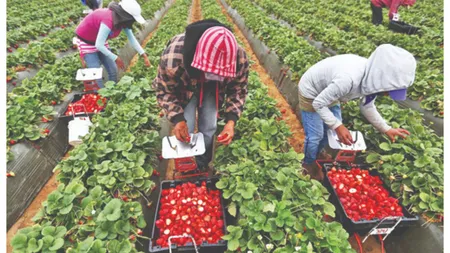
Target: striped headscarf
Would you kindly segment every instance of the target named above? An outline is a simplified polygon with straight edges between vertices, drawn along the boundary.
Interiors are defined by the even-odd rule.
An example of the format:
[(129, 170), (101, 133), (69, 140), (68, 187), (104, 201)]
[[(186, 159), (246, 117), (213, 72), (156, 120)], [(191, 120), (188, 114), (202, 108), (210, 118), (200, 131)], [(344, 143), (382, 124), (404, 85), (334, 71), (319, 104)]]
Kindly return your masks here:
[(205, 31), (198, 42), (193, 60), (191, 66), (205, 72), (213, 73), (220, 76), (232, 78), (236, 77), (236, 62), (238, 45), (234, 35), (225, 27), (216, 26), (210, 28)]

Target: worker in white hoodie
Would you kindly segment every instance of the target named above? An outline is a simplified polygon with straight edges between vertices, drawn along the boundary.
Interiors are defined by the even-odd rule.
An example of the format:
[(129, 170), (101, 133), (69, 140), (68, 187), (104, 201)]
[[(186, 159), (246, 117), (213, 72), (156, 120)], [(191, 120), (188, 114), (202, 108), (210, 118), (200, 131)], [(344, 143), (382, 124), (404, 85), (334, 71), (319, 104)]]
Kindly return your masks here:
[(369, 59), (351, 54), (339, 55), (327, 58), (319, 62), (306, 71), (299, 83), (299, 96), (302, 122), (305, 133), (304, 157), (303, 166), (313, 179), (323, 180), (323, 173), (314, 162), (318, 157), (323, 158), (327, 155), (322, 151), (327, 143), (327, 136), (326, 132), (328, 128), (335, 130), (341, 143), (351, 145), (353, 141), (350, 132), (342, 123), (341, 111), (339, 102), (346, 102), (353, 99), (361, 98), (360, 109), (365, 118), (381, 133), (385, 133), (393, 142), (397, 136), (404, 138), (410, 133), (406, 130), (400, 128), (394, 129), (389, 126), (377, 111), (374, 102), (377, 95), (388, 95), (395, 100), (405, 100), (408, 87), (412, 85), (415, 77), (416, 61), (412, 54), (401, 48), (388, 44), (378, 46)]

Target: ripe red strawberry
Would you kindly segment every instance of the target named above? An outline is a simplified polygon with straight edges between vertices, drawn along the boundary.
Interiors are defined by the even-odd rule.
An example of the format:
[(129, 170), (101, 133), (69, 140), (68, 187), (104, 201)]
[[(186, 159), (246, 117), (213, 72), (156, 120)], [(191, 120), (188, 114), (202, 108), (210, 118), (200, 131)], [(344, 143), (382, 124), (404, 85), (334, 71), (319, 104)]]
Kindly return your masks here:
[(123, 197), (122, 195), (122, 200), (126, 202), (130, 201), (129, 200), (129, 199), (125, 194)]
[(156, 170), (154, 169), (152, 173), (153, 176), (160, 176), (160, 173)]
[(47, 128), (45, 128), (44, 131), (45, 134), (49, 134), (50, 132), (51, 131)]
[(53, 100), (54, 101), (51, 101), (52, 106), (53, 105), (56, 105), (57, 102)]
[(283, 114), (285, 114), (287, 110), (286, 109), (282, 109), (280, 112)]
[(18, 47), (19, 49), (19, 45), (18, 44), (14, 44), (14, 46), (13, 47), (17, 49)]
[(12, 48), (8, 47), (10, 48), (7, 48), (7, 51), (11, 53), (12, 52), (13, 52)]
[(132, 234), (132, 235), (129, 236), (129, 240), (131, 241), (135, 241), (136, 240), (136, 236)]
[(164, 117), (164, 113), (162, 112), (161, 111), (159, 115), (161, 118)]
[(137, 232), (138, 235), (142, 235), (143, 233), (144, 232), (140, 229), (138, 229)]
[(8, 141), (10, 142), (10, 145), (15, 145), (17, 143), (15, 142), (17, 141), (13, 140)]
[(65, 29), (65, 26), (63, 25), (60, 27), (63, 29)]
[(45, 123), (49, 122), (48, 121), (48, 119), (44, 117), (42, 117), (41, 121)]
[(12, 85), (15, 87), (17, 84), (15, 81), (11, 83), (13, 84)]

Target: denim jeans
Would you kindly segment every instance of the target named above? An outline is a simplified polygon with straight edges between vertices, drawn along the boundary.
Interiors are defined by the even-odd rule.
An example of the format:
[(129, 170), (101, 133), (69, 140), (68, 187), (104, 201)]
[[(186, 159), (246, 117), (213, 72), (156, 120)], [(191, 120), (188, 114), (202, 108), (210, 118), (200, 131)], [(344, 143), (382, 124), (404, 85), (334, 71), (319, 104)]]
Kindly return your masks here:
[[(105, 67), (108, 74), (108, 80), (111, 81), (117, 82), (117, 66), (115, 62), (111, 59), (100, 52), (85, 54), (84, 59), (84, 60), (86, 64), (87, 68), (100, 68), (102, 64)], [(99, 88), (104, 88), (102, 79), (98, 79), (97, 82)]]
[(196, 120), (196, 113), (198, 110), (198, 131), (202, 133), (204, 137), (206, 153), (202, 155), (196, 157), (197, 166), (201, 169), (207, 167), (212, 158), (213, 137), (217, 129), (217, 117), (215, 91), (216, 85), (206, 83), (204, 86), (204, 92), (203, 96), (202, 107), (199, 107), (199, 98), (195, 94), (191, 99), (188, 104), (184, 109), (184, 116), (187, 122), (188, 128), (189, 133), (194, 133)]
[[(305, 136), (304, 152), (305, 156), (303, 163), (306, 164), (310, 164), (314, 163), (317, 158), (317, 156), (320, 152), (325, 146), (328, 142), (327, 135), (328, 126), (324, 123), (319, 114), (315, 112), (311, 112), (301, 111), (301, 116), (303, 128), (304, 128)], [(336, 105), (329, 108), (337, 119), (342, 120), (340, 105)]]

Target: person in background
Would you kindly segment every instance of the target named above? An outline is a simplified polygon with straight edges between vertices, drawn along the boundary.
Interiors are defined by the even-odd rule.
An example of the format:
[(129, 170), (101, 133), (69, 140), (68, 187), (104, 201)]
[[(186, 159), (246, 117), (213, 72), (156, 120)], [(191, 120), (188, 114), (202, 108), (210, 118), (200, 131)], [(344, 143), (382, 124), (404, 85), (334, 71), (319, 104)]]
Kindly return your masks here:
[(389, 20), (398, 21), (400, 21), (400, 16), (398, 13), (398, 8), (401, 6), (407, 6), (407, 7), (411, 6), (415, 4), (416, 0), (371, 0), (372, 18), (372, 23), (375, 25), (379, 25), (381, 24), (383, 19), (382, 8), (389, 8)]
[(91, 12), (97, 9), (102, 8), (103, 2), (103, 0), (81, 0), (82, 4), (88, 7), (89, 7), (90, 12)]
[(218, 137), (218, 142), (227, 145), (231, 143), (234, 135), (234, 127), (242, 112), (247, 94), (247, 89), (249, 69), (249, 63), (245, 52), (237, 43), (231, 30), (216, 20), (210, 19), (196, 22), (186, 27), (185, 33), (177, 35), (170, 40), (160, 59), (157, 76), (152, 84), (157, 92), (157, 99), (159, 104), (164, 110), (168, 119), (174, 126), (174, 134), (179, 141), (189, 142), (189, 133), (194, 133), (196, 120), (196, 114), (198, 110), (198, 129), (204, 136), (206, 154), (196, 157), (197, 168), (202, 171), (208, 171), (208, 165), (212, 158), (213, 137), (217, 129), (217, 119), (219, 115), (219, 109), (224, 101), (226, 105), (225, 114), (225, 125)]
[(341, 109), (339, 102), (346, 102), (350, 100), (360, 98), (360, 109), (365, 118), (381, 133), (386, 135), (394, 142), (397, 136), (404, 138), (410, 133), (406, 130), (399, 128), (391, 128), (384, 120), (378, 112), (375, 106), (375, 97), (382, 95), (388, 95), (394, 100), (406, 100), (407, 88), (412, 85), (415, 77), (416, 61), (412, 54), (401, 48), (389, 44), (385, 44), (377, 47), (368, 59), (352, 54), (339, 55), (327, 58), (315, 64), (304, 73), (299, 83), (299, 99), (302, 122), (305, 134), (305, 155), (303, 166), (313, 179), (323, 180), (323, 174), (315, 162), (327, 143), (327, 130), (331, 129), (335, 131), (341, 143), (348, 145), (353, 143), (352, 137), (349, 131), (342, 123)]
[[(132, 25), (136, 22), (144, 24), (145, 20), (141, 15), (141, 9), (139, 4), (134, 0), (123, 0), (119, 3), (111, 2), (107, 8), (98, 9), (87, 15), (81, 22), (76, 29), (77, 42), (78, 48), (88, 68), (98, 68), (102, 65), (107, 69), (109, 81), (117, 82), (117, 72), (118, 68), (125, 69), (122, 59), (110, 51), (107, 41), (109, 39), (116, 38), (123, 30), (126, 34), (130, 44), (143, 58), (146, 66), (151, 66), (147, 56), (133, 34), (132, 29)], [(101, 89), (104, 85), (100, 78), (97, 83)]]

